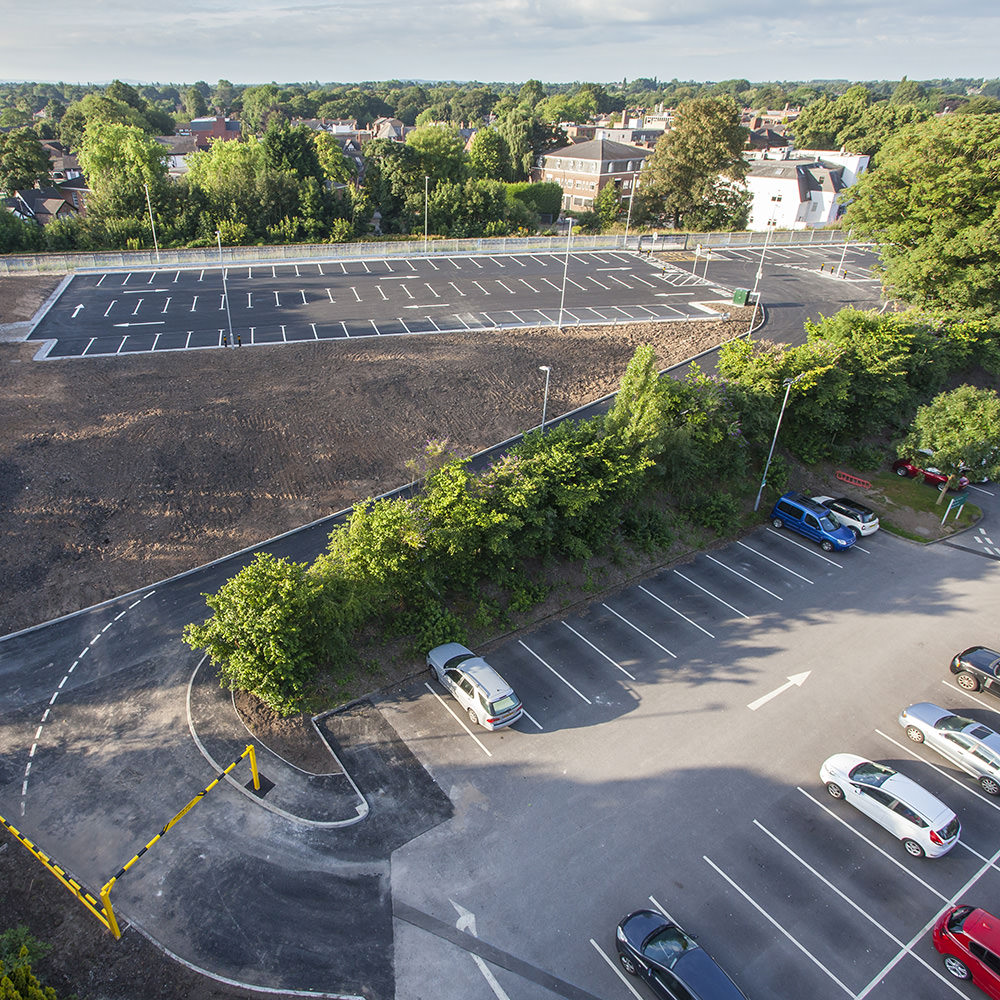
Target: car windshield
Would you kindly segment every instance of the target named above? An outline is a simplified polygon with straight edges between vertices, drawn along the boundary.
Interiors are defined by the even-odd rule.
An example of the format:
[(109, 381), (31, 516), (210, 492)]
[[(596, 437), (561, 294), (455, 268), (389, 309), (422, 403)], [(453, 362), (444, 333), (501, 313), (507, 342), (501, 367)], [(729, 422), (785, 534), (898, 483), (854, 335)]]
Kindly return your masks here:
[(828, 515), (822, 515), (819, 519), (823, 529), (829, 532), (833, 532), (837, 530), (838, 524)]
[(935, 727), (943, 731), (960, 732), (971, 726), (975, 725), (974, 721), (957, 715), (949, 715), (939, 721)]
[(519, 701), (515, 695), (511, 694), (502, 697), (490, 703), (490, 713), (496, 716), (509, 712), (519, 706)]
[(857, 765), (850, 773), (850, 778), (860, 783), (872, 786), (881, 786), (885, 781), (896, 774), (892, 769), (873, 762), (864, 762)]
[(645, 943), (642, 950), (645, 955), (655, 962), (668, 968), (672, 967), (679, 957), (689, 950), (698, 946), (681, 929), (675, 926), (668, 926), (650, 937)]
[(444, 665), (444, 669), (455, 668), (468, 659), (469, 659), (471, 654), (467, 653), (460, 653), (448, 659)]

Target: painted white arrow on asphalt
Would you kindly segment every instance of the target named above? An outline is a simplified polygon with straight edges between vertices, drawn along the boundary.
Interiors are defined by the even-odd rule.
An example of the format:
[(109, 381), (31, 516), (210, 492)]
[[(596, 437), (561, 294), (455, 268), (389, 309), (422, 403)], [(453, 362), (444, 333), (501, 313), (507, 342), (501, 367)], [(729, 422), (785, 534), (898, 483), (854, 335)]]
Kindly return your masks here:
[(113, 324), (116, 327), (129, 327), (134, 326), (157, 325), (164, 325), (166, 321), (139, 321), (137, 322), (126, 322)]
[(72, 318), (76, 318), (77, 314), (84, 309), (84, 304), (78, 304), (75, 308), (72, 314)]
[[(498, 1000), (511, 1000), (504, 990), (483, 959), (475, 954), (470, 955)], [(474, 937), (478, 937), (476, 927), (476, 919), (473, 913), (451, 899), (450, 901), (460, 916), (455, 925), (457, 930), (468, 933)]]
[(748, 704), (747, 706), (750, 710), (755, 711), (782, 693), (794, 686), (801, 686), (810, 674), (810, 670), (796, 675), (789, 675), (787, 682), (767, 694)]

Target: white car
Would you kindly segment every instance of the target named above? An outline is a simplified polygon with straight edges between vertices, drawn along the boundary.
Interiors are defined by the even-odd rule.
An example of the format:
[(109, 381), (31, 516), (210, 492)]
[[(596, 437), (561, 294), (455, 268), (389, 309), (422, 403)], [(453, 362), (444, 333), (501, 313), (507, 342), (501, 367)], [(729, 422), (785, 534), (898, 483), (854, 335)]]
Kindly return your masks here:
[(511, 687), (487, 662), (459, 643), (447, 643), (431, 650), (427, 655), (426, 662), (432, 674), (467, 712), (470, 721), (491, 730), (505, 728), (520, 719), (523, 713), (522, 703)]
[(832, 797), (845, 800), (901, 840), (908, 853), (915, 857), (940, 857), (952, 849), (959, 840), (960, 825), (955, 813), (938, 799), (915, 782), (883, 764), (872, 762), (855, 754), (841, 753), (829, 757), (820, 767), (820, 777)]
[(870, 508), (856, 501), (846, 497), (835, 498), (827, 496), (816, 496), (811, 499), (828, 509), (832, 518), (839, 524), (851, 530), (856, 538), (870, 535), (879, 530), (879, 520), (877, 514)]

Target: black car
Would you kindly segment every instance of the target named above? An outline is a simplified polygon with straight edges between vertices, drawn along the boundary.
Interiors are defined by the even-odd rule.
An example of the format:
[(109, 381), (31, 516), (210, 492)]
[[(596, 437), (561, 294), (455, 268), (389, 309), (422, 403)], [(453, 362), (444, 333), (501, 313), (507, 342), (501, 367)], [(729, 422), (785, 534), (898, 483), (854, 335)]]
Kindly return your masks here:
[(621, 921), (616, 931), (616, 944), (619, 960), (625, 971), (646, 981), (656, 995), (667, 1000), (746, 1000), (745, 996), (705, 950), (680, 927), (656, 911), (642, 910), (632, 913)]
[(977, 691), (983, 688), (992, 689), (994, 693), (1000, 694), (1000, 652), (981, 646), (975, 646), (967, 649), (953, 657), (950, 666), (951, 672), (956, 675), (956, 683), (965, 690)]

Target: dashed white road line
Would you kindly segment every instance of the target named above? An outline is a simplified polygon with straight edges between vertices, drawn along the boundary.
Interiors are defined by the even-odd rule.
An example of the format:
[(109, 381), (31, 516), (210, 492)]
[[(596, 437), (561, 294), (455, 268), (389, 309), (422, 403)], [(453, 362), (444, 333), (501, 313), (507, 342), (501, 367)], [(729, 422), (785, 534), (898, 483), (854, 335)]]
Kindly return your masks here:
[(157, 591), (151, 590), (131, 604), (112, 619), (83, 647), (56, 687), (41, 718), (30, 749), (24, 773), (21, 792), (20, 813), (22, 817), (25, 815), (26, 797), (29, 784), (29, 777), (32, 764), (43, 732), (43, 728), (50, 718), (51, 709), (67, 681), (82, 659), (113, 624), (117, 622), (128, 612)]

